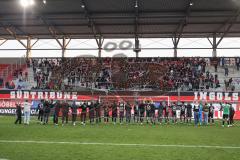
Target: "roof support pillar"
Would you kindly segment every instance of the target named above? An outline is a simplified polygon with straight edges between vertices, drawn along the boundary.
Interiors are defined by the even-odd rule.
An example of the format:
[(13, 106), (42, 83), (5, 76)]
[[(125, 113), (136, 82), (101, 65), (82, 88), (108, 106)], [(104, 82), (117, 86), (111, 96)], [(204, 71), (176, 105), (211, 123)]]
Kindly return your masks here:
[(136, 58), (140, 57), (139, 56), (139, 52), (141, 52), (141, 50), (139, 41), (138, 37), (135, 37), (135, 46), (134, 51), (136, 54)]
[(172, 56), (177, 57), (178, 55), (178, 44), (180, 40), (180, 37), (173, 36), (175, 37), (173, 38), (172, 39), (172, 40), (174, 47), (173, 46), (174, 51), (174, 55)]
[(216, 33), (214, 33), (212, 37), (213, 38), (212, 42), (209, 38), (210, 37), (207, 38), (212, 47), (213, 51), (212, 49), (212, 57), (217, 57), (217, 49), (218, 45)]
[(33, 38), (29, 37), (27, 39), (27, 44), (25, 48), (26, 48), (26, 57), (27, 59), (31, 57), (31, 55), (32, 47), (37, 43), (39, 39), (38, 39), (33, 43), (32, 44), (32, 39)]
[(136, 58), (140, 57), (139, 56), (139, 52), (141, 52), (140, 44), (139, 39), (139, 4), (138, 0), (135, 0), (135, 4), (134, 9), (135, 7), (134, 11), (135, 9), (135, 23), (134, 27), (135, 41), (135, 48), (133, 50), (136, 54)]
[(31, 58), (31, 49), (32, 51), (31, 39), (29, 36), (27, 39), (27, 46), (26, 51), (27, 49), (26, 54), (27, 60), (30, 56)]
[(178, 52), (177, 48), (174, 47), (174, 57), (177, 57), (178, 56)]
[(102, 36), (101, 35), (97, 41), (98, 49), (98, 57), (101, 58), (102, 56), (102, 49), (104, 48), (102, 48), (104, 40)]
[(71, 40), (72, 39), (66, 39), (68, 38), (64, 37), (63, 36), (62, 43), (58, 40), (56, 39), (58, 42), (62, 50), (62, 58), (64, 58), (66, 53), (67, 46), (68, 46)]
[(218, 47), (217, 43), (216, 34), (214, 34), (213, 37), (213, 41), (212, 45), (213, 49), (212, 53), (212, 57), (217, 57), (217, 45)]

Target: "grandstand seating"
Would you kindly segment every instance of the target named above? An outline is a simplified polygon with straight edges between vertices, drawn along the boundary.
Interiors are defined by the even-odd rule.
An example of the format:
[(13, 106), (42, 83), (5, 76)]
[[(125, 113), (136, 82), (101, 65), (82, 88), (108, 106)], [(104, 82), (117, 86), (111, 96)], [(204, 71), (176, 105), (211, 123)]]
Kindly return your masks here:
[[(34, 89), (52, 89), (56, 90), (65, 89), (82, 89), (87, 88), (101, 90), (109, 89), (110, 90), (152, 90), (175, 91), (179, 89), (183, 91), (202, 90), (229, 90), (240, 89), (239, 85), (240, 81), (239, 70), (237, 70), (235, 58), (225, 58), (224, 60), (221, 58), (144, 58), (95, 58), (77, 57), (75, 58), (34, 58), (20, 66), (16, 66), (12, 65), (8, 71), (9, 75), (2, 76), (5, 82), (9, 82), (13, 81), (15, 85), (14, 89), (26, 89), (26, 87)], [(1, 73), (10, 65), (4, 65), (0, 65)], [(226, 67), (228, 71), (228, 76), (225, 76)], [(26, 75), (22, 73), (29, 73)]]
[[(174, 91), (180, 88), (185, 91), (189, 91), (202, 89), (219, 90), (225, 89), (226, 84), (232, 75), (238, 81), (236, 66), (233, 62), (225, 62), (230, 70), (234, 66), (235, 75), (232, 74), (227, 77), (225, 76), (222, 68), (221, 59), (205, 58), (126, 58), (104, 58), (100, 59), (94, 58), (85, 58), (80, 58), (50, 59), (37, 59), (38, 63), (36, 63), (36, 59), (31, 60), (34, 69), (35, 77), (38, 85), (34, 88), (49, 89), (84, 88), (103, 89), (110, 89), (121, 90), (138, 89), (142, 90), (153, 89), (158, 89), (166, 91)], [(236, 83), (231, 83), (227, 89), (231, 90), (240, 85)], [(214, 72), (214, 66), (217, 60), (218, 67), (220, 67), (219, 72)], [(225, 61), (229, 61), (227, 57)]]
[(0, 64), (0, 77), (1, 81), (0, 88), (11, 89), (17, 89), (15, 88), (20, 87), (16, 84), (20, 81), (25, 81), (25, 79), (22, 79), (26, 77), (26, 76), (24, 77), (23, 73), (26, 73), (26, 68), (27, 68), (25, 63), (21, 64), (15, 63), (11, 63), (7, 64)]

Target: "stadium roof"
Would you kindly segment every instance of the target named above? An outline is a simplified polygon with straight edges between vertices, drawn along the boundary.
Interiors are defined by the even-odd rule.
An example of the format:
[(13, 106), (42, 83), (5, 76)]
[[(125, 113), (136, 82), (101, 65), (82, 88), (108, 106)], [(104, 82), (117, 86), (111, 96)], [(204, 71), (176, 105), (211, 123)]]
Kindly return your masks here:
[(240, 21), (239, 16), (240, 12), (238, 2), (238, 0), (136, 0), (49, 0), (44, 5), (42, 0), (35, 0), (36, 4), (32, 7), (24, 10), (19, 4), (18, 0), (0, 0), (0, 38), (12, 39), (18, 37), (22, 37), (29, 36), (42, 39), (66, 37), (77, 38), (95, 38), (101, 36), (105, 38), (132, 38), (136, 37), (145, 38), (155, 38), (181, 36), (182, 37), (209, 37), (215, 33), (219, 36), (240, 37)]

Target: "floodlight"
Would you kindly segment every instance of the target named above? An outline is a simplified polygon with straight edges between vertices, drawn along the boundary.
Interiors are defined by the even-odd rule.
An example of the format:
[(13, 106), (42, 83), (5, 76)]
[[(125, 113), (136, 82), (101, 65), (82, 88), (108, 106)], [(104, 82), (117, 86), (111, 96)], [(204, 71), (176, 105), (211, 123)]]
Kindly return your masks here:
[(25, 8), (31, 6), (32, 6), (36, 3), (35, 2), (34, 0), (20, 0), (20, 2), (21, 6)]

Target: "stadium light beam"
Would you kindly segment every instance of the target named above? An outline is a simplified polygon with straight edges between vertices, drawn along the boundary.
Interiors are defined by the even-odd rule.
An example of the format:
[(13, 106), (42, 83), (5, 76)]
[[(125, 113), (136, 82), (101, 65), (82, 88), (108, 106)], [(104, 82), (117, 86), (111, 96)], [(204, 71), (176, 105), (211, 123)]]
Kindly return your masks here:
[(30, 6), (32, 6), (36, 3), (35, 2), (34, 0), (20, 0), (20, 3), (22, 7), (26, 8)]
[(48, 2), (45, 0), (43, 0), (43, 4), (46, 4)]
[(138, 0), (136, 0), (135, 3), (135, 8), (138, 8)]

